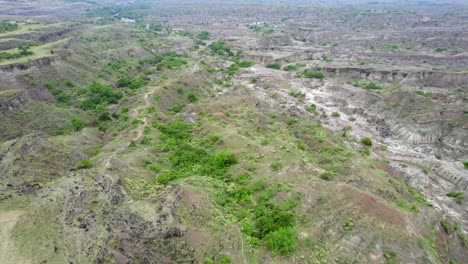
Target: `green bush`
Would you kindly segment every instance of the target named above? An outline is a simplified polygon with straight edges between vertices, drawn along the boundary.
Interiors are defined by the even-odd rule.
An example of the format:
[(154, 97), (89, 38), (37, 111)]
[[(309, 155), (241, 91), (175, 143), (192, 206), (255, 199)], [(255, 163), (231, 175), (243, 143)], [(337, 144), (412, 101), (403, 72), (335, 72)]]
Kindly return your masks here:
[(364, 86), (365, 89), (373, 90), (376, 90), (381, 88), (380, 86), (372, 82), (369, 83)]
[(297, 245), (297, 233), (295, 229), (291, 227), (287, 228), (281, 228), (274, 232), (267, 234), (264, 239), (265, 245), (273, 252), (277, 252), (281, 255), (285, 256), (289, 254), (294, 251)]
[(169, 111), (171, 114), (175, 114), (181, 111), (186, 105), (184, 102), (180, 102), (175, 104), (170, 107)]
[(149, 170), (157, 173), (161, 171), (161, 168), (158, 166), (153, 164), (149, 164), (145, 167)]
[(326, 171), (328, 172), (325, 172), (321, 173), (319, 177), (324, 180), (329, 181), (333, 179), (334, 177), (334, 173), (332, 172)]
[(237, 158), (228, 150), (222, 150), (214, 155), (212, 162), (212, 164), (216, 169), (220, 170), (224, 170), (233, 165), (237, 164), (238, 162)]
[(127, 87), (132, 83), (134, 78), (130, 76), (121, 76), (120, 78), (119, 76), (117, 83), (118, 87)]
[(299, 67), (297, 65), (292, 64), (285, 66), (283, 69), (283, 70), (288, 71), (294, 71), (298, 70)]
[(433, 93), (431, 92), (429, 92), (421, 90), (418, 90), (414, 92), (419, 95), (421, 95), (427, 97), (432, 97), (433, 95)]
[(187, 95), (187, 99), (192, 103), (194, 103), (198, 101), (198, 99), (196, 95), (192, 92), (191, 92)]
[(452, 198), (458, 203), (461, 203), (464, 197), (464, 193), (462, 192), (450, 192), (445, 195)]
[(227, 71), (228, 75), (232, 75), (231, 76), (237, 73), (237, 72), (240, 68), (238, 64), (235, 63), (231, 65), (230, 66)]
[(362, 137), (361, 142), (362, 144), (368, 146), (372, 146), (373, 143), (372, 142), (371, 138), (367, 137), (363, 138)]
[(201, 31), (203, 32), (200, 32), (197, 36), (198, 39), (203, 40), (207, 40), (211, 38), (211, 34), (210, 33), (206, 31)]
[(75, 131), (79, 131), (83, 129), (86, 125), (86, 123), (80, 118), (73, 118), (71, 121), (72, 126)]
[(183, 66), (187, 64), (186, 60), (187, 56), (186, 55), (178, 54), (174, 52), (168, 52), (166, 53), (160, 53), (156, 54), (153, 58), (146, 59), (139, 61), (141, 67), (142, 66), (146, 64), (153, 65), (155, 65), (157, 70), (160, 71), (167, 69), (171, 70), (176, 69)]
[(309, 69), (305, 69), (302, 73), (298, 73), (298, 76), (301, 77), (312, 78), (323, 79), (324, 77), (324, 73), (321, 71), (317, 71), (313, 72)]
[(276, 69), (278, 70), (281, 69), (281, 64), (277, 62), (273, 62), (275, 63), (271, 63), (266, 66), (267, 68)]
[(113, 89), (113, 88), (104, 85), (97, 82), (93, 82), (95, 83), (90, 84), (84, 95), (85, 97), (81, 104), (81, 108), (86, 109), (84, 110), (96, 109), (98, 105), (105, 105), (118, 103), (118, 101), (124, 96), (121, 92)]
[(444, 230), (447, 234), (450, 234), (453, 228), (453, 226), (450, 221), (446, 219), (442, 219), (440, 222), (440, 223)]
[(175, 171), (173, 170), (165, 170), (156, 178), (156, 182), (160, 184), (166, 184), (177, 179), (183, 177)]
[(254, 61), (248, 60), (243, 60), (239, 62), (238, 65), (241, 68), (247, 68), (252, 66), (256, 63)]
[(282, 169), (283, 165), (279, 162), (275, 162), (271, 164), (270, 167), (274, 172), (276, 172)]
[(169, 160), (172, 165), (176, 167), (180, 167), (182, 169), (188, 169), (195, 165), (199, 163), (205, 163), (209, 156), (207, 152), (204, 149), (195, 147), (188, 145), (183, 145), (171, 153), (169, 157)]
[(332, 57), (328, 55), (324, 55), (323, 57), (322, 55), (322, 59), (327, 62), (332, 62), (333, 60), (333, 58)]
[(0, 33), (8, 32), (9, 31), (13, 31), (17, 29), (18, 27), (19, 26), (15, 23), (13, 23), (6, 21), (0, 21)]
[(93, 166), (92, 162), (88, 159), (80, 161), (75, 164), (76, 169), (87, 169), (92, 167)]
[(316, 105), (315, 104), (311, 104), (310, 106), (306, 108), (307, 111), (311, 113), (315, 113), (316, 111)]
[(182, 119), (178, 119), (166, 124), (157, 124), (153, 126), (158, 129), (161, 133), (160, 138), (164, 144), (163, 149), (168, 150), (174, 149), (181, 145), (185, 144), (191, 141), (192, 137), (191, 136), (192, 129), (192, 125), (183, 121)]
[(48, 89), (55, 97), (58, 102), (61, 103), (69, 103), (70, 99), (71, 101), (71, 96), (60, 89), (56, 87), (50, 83), (46, 82), (45, 84), (44, 82), (44, 87)]
[(332, 115), (334, 117), (340, 117), (340, 113), (338, 112), (333, 112)]
[(213, 42), (207, 47), (211, 49), (213, 53), (223, 56), (225, 55), (232, 56), (235, 54), (232, 52), (230, 47), (224, 44), (224, 42), (220, 41), (217, 41)]
[(268, 234), (276, 231), (282, 228), (291, 227), (293, 226), (295, 221), (295, 216), (293, 212), (281, 210), (276, 208), (274, 209), (267, 209), (261, 210), (257, 212), (259, 214), (255, 221), (255, 226), (256, 230), (254, 232), (254, 236), (260, 238), (264, 238)]
[(237, 202), (242, 203), (247, 203), (251, 201), (252, 199), (251, 193), (249, 188), (245, 187), (241, 187), (234, 190), (230, 193), (230, 196), (234, 198)]
[(462, 162), (465, 169), (468, 169), (468, 161), (463, 161), (465, 162)]

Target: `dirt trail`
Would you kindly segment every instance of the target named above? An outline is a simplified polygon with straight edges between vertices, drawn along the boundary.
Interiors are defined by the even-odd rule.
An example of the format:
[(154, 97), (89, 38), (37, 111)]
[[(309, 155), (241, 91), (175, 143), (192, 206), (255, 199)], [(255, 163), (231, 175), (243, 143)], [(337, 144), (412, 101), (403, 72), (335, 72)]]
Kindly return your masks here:
[(16, 224), (20, 216), (25, 212), (19, 211), (10, 211), (6, 212), (0, 212), (0, 263), (15, 263), (19, 264), (26, 263), (30, 263), (30, 262), (16, 256), (14, 252), (15, 252), (14, 243), (11, 238), (11, 233)]
[(155, 87), (152, 89), (144, 95), (145, 106), (140, 106), (134, 109), (133, 112), (133, 117), (143, 122), (137, 129), (137, 135), (131, 140), (136, 141), (137, 141), (142, 137), (144, 130), (147, 125), (148, 122), (147, 117), (146, 117), (142, 119), (138, 118), (138, 114), (140, 110), (151, 106), (152, 104), (148, 96), (154, 94), (156, 87)]

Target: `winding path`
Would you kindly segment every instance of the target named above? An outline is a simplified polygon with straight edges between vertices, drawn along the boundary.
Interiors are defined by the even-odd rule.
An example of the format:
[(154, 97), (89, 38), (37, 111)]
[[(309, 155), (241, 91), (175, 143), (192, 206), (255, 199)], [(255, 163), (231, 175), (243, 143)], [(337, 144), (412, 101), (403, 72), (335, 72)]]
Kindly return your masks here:
[(152, 106), (151, 100), (149, 98), (150, 95), (154, 94), (155, 90), (156, 92), (156, 87), (154, 87), (148, 92), (144, 95), (144, 97), (145, 105), (141, 106), (138, 107), (133, 110), (133, 117), (143, 122), (137, 129), (137, 135), (131, 140), (136, 141), (138, 141), (143, 135), (144, 130), (148, 123), (148, 119), (149, 118), (145, 117), (142, 119), (138, 118), (138, 114), (140, 110), (148, 107)]

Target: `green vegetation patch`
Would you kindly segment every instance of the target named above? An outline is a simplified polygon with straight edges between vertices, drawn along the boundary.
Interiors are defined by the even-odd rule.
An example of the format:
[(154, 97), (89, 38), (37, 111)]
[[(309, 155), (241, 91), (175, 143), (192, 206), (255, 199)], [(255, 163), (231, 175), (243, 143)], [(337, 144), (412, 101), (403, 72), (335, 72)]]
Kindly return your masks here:
[(18, 29), (18, 25), (17, 23), (13, 23), (8, 21), (0, 21), (0, 33), (3, 33), (16, 30)]
[(281, 64), (277, 62), (273, 62), (275, 63), (270, 63), (266, 65), (267, 68), (276, 69), (278, 70), (281, 69)]

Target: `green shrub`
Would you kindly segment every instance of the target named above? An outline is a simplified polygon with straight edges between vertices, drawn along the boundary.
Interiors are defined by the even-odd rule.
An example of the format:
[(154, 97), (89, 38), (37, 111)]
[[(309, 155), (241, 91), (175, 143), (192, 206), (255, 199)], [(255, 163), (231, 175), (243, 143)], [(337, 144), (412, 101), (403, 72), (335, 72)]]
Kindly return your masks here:
[(312, 78), (323, 79), (324, 77), (324, 73), (321, 71), (317, 71), (313, 72), (309, 69), (306, 69), (301, 73), (297, 75), (302, 76), (308, 78)]
[(220, 263), (223, 264), (230, 264), (231, 262), (231, 258), (228, 256), (222, 256), (220, 259)]
[(275, 162), (271, 164), (270, 163), (270, 168), (275, 172), (280, 171), (282, 169), (283, 165), (279, 162)]
[(160, 184), (166, 184), (177, 179), (182, 177), (182, 175), (178, 174), (176, 171), (172, 170), (163, 170), (160, 175), (156, 178), (156, 182)]
[(130, 76), (121, 76), (120, 78), (119, 76), (117, 83), (118, 87), (127, 87), (132, 83), (134, 78)]
[(238, 65), (241, 68), (247, 68), (252, 66), (256, 63), (254, 61), (248, 60), (243, 60), (239, 62)]
[(456, 201), (456, 202), (461, 204), (462, 201), (464, 197), (464, 193), (462, 192), (450, 192), (445, 195), (452, 198)]
[(198, 99), (196, 95), (192, 92), (191, 92), (187, 95), (187, 99), (192, 103), (194, 103), (198, 101)]
[(0, 21), (0, 33), (8, 32), (9, 31), (13, 31), (17, 29), (18, 27), (17, 23), (12, 23), (8, 21)]
[(273, 232), (266, 235), (264, 239), (266, 246), (273, 252), (277, 252), (281, 255), (285, 256), (289, 254), (294, 251), (297, 245), (297, 233), (295, 229), (291, 227), (287, 228), (281, 228)]
[(319, 177), (324, 180), (329, 181), (333, 179), (335, 175), (333, 174), (335, 173), (331, 172), (328, 171), (326, 172), (321, 173)]
[(315, 104), (311, 104), (310, 106), (306, 108), (307, 111), (311, 113), (315, 113), (316, 111), (316, 105)]
[(372, 142), (371, 138), (367, 137), (363, 138), (362, 137), (361, 142), (362, 144), (368, 146), (372, 146), (373, 143)]
[(157, 173), (161, 171), (161, 168), (158, 166), (153, 164), (149, 164), (145, 167), (149, 170)]
[(333, 58), (332, 57), (328, 55), (324, 55), (323, 57), (322, 55), (322, 59), (327, 62), (332, 62), (333, 60)]
[(76, 169), (87, 169), (92, 167), (93, 165), (93, 163), (88, 159), (80, 161), (75, 164)]
[(240, 175), (234, 180), (237, 184), (243, 185), (248, 183), (248, 182), (251, 178), (250, 174), (248, 173), (244, 173)]
[(154, 126), (163, 134), (163, 139), (172, 138), (178, 140), (187, 140), (191, 138), (192, 125), (188, 123), (187, 123), (181, 119), (177, 119), (167, 124), (158, 124)]
[(86, 123), (80, 118), (73, 118), (71, 121), (72, 126), (75, 131), (79, 131), (83, 129), (86, 125)]
[(465, 169), (468, 169), (468, 161), (464, 161), (462, 162)]
[[(153, 65), (155, 65), (157, 70), (160, 71), (167, 69), (171, 70), (176, 69), (183, 66), (187, 64), (186, 60), (187, 56), (186, 55), (178, 54), (174, 52), (167, 52), (165, 53), (161, 53), (155, 54), (153, 58), (150, 58), (139, 61), (141, 67), (142, 66), (146, 64)], [(161, 78), (163, 78), (162, 75)]]
[(288, 65), (284, 67), (283, 66), (283, 70), (288, 71), (294, 71), (298, 70), (299, 67), (298, 66), (293, 64), (290, 64)]
[(414, 92), (419, 95), (421, 95), (427, 97), (432, 97), (433, 95), (433, 93), (431, 92), (429, 92), (421, 90), (418, 90)]
[(366, 147), (364, 148), (359, 152), (364, 156), (370, 156), (371, 152), (370, 148)]
[(264, 209), (257, 212), (258, 215), (255, 221), (255, 227), (254, 236), (259, 238), (263, 238), (270, 233), (274, 232), (282, 228), (293, 227), (295, 220), (295, 216), (293, 212), (278, 209)]
[(348, 83), (355, 87), (359, 87), (370, 90), (377, 90), (382, 88), (382, 86), (373, 82), (365, 83), (367, 82), (355, 81), (350, 81)]
[(333, 112), (332, 115), (334, 117), (340, 117), (340, 113), (338, 112)]
[(85, 95), (85, 100), (81, 102), (81, 107), (86, 110), (93, 109), (97, 109), (97, 105), (105, 105), (117, 103), (124, 96), (121, 92), (113, 89), (113, 88), (106, 86), (97, 82), (93, 82), (95, 83), (90, 84), (85, 92), (84, 97)]
[(186, 105), (184, 102), (180, 102), (175, 104), (170, 107), (169, 111), (171, 114), (175, 114), (181, 111)]
[(211, 49), (213, 53), (223, 56), (225, 55), (232, 56), (235, 54), (232, 52), (230, 47), (224, 44), (224, 42), (220, 41), (214, 41), (207, 47)]
[(365, 89), (373, 90), (376, 90), (382, 88), (379, 85), (372, 82), (369, 83), (364, 86)]
[(210, 33), (206, 31), (201, 31), (203, 32), (200, 32), (197, 36), (198, 39), (203, 40), (207, 40), (211, 38), (211, 34)]
[(355, 224), (354, 220), (352, 219), (347, 219), (343, 224), (343, 229), (348, 232), (349, 231), (350, 231), (354, 228)]
[(266, 66), (268, 68), (275, 69), (279, 70), (281, 68), (281, 64), (277, 62), (273, 62), (275, 63), (271, 63)]
[(214, 155), (212, 163), (216, 168), (221, 169), (226, 169), (231, 166), (237, 164), (238, 162), (237, 158), (228, 150), (222, 150)]
[(240, 68), (238, 64), (235, 63), (231, 65), (230, 66), (227, 71), (228, 75), (232, 76), (233, 75), (237, 73), (237, 72)]
[(172, 165), (176, 167), (180, 167), (183, 169), (188, 169), (195, 165), (199, 163), (205, 163), (209, 156), (207, 152), (204, 149), (195, 147), (188, 145), (183, 145), (171, 153), (169, 157), (169, 160)]
[(446, 219), (442, 219), (440, 222), (440, 223), (444, 230), (447, 234), (450, 234), (453, 228), (453, 226), (450, 221)]
[(230, 193), (230, 196), (234, 198), (237, 202), (242, 203), (247, 203), (251, 201), (252, 199), (251, 193), (249, 188), (245, 187), (241, 187), (234, 190)]
[(398, 255), (396, 251), (393, 250), (388, 248), (384, 248), (383, 253), (384, 257), (387, 261), (390, 260), (394, 259), (397, 255)]

